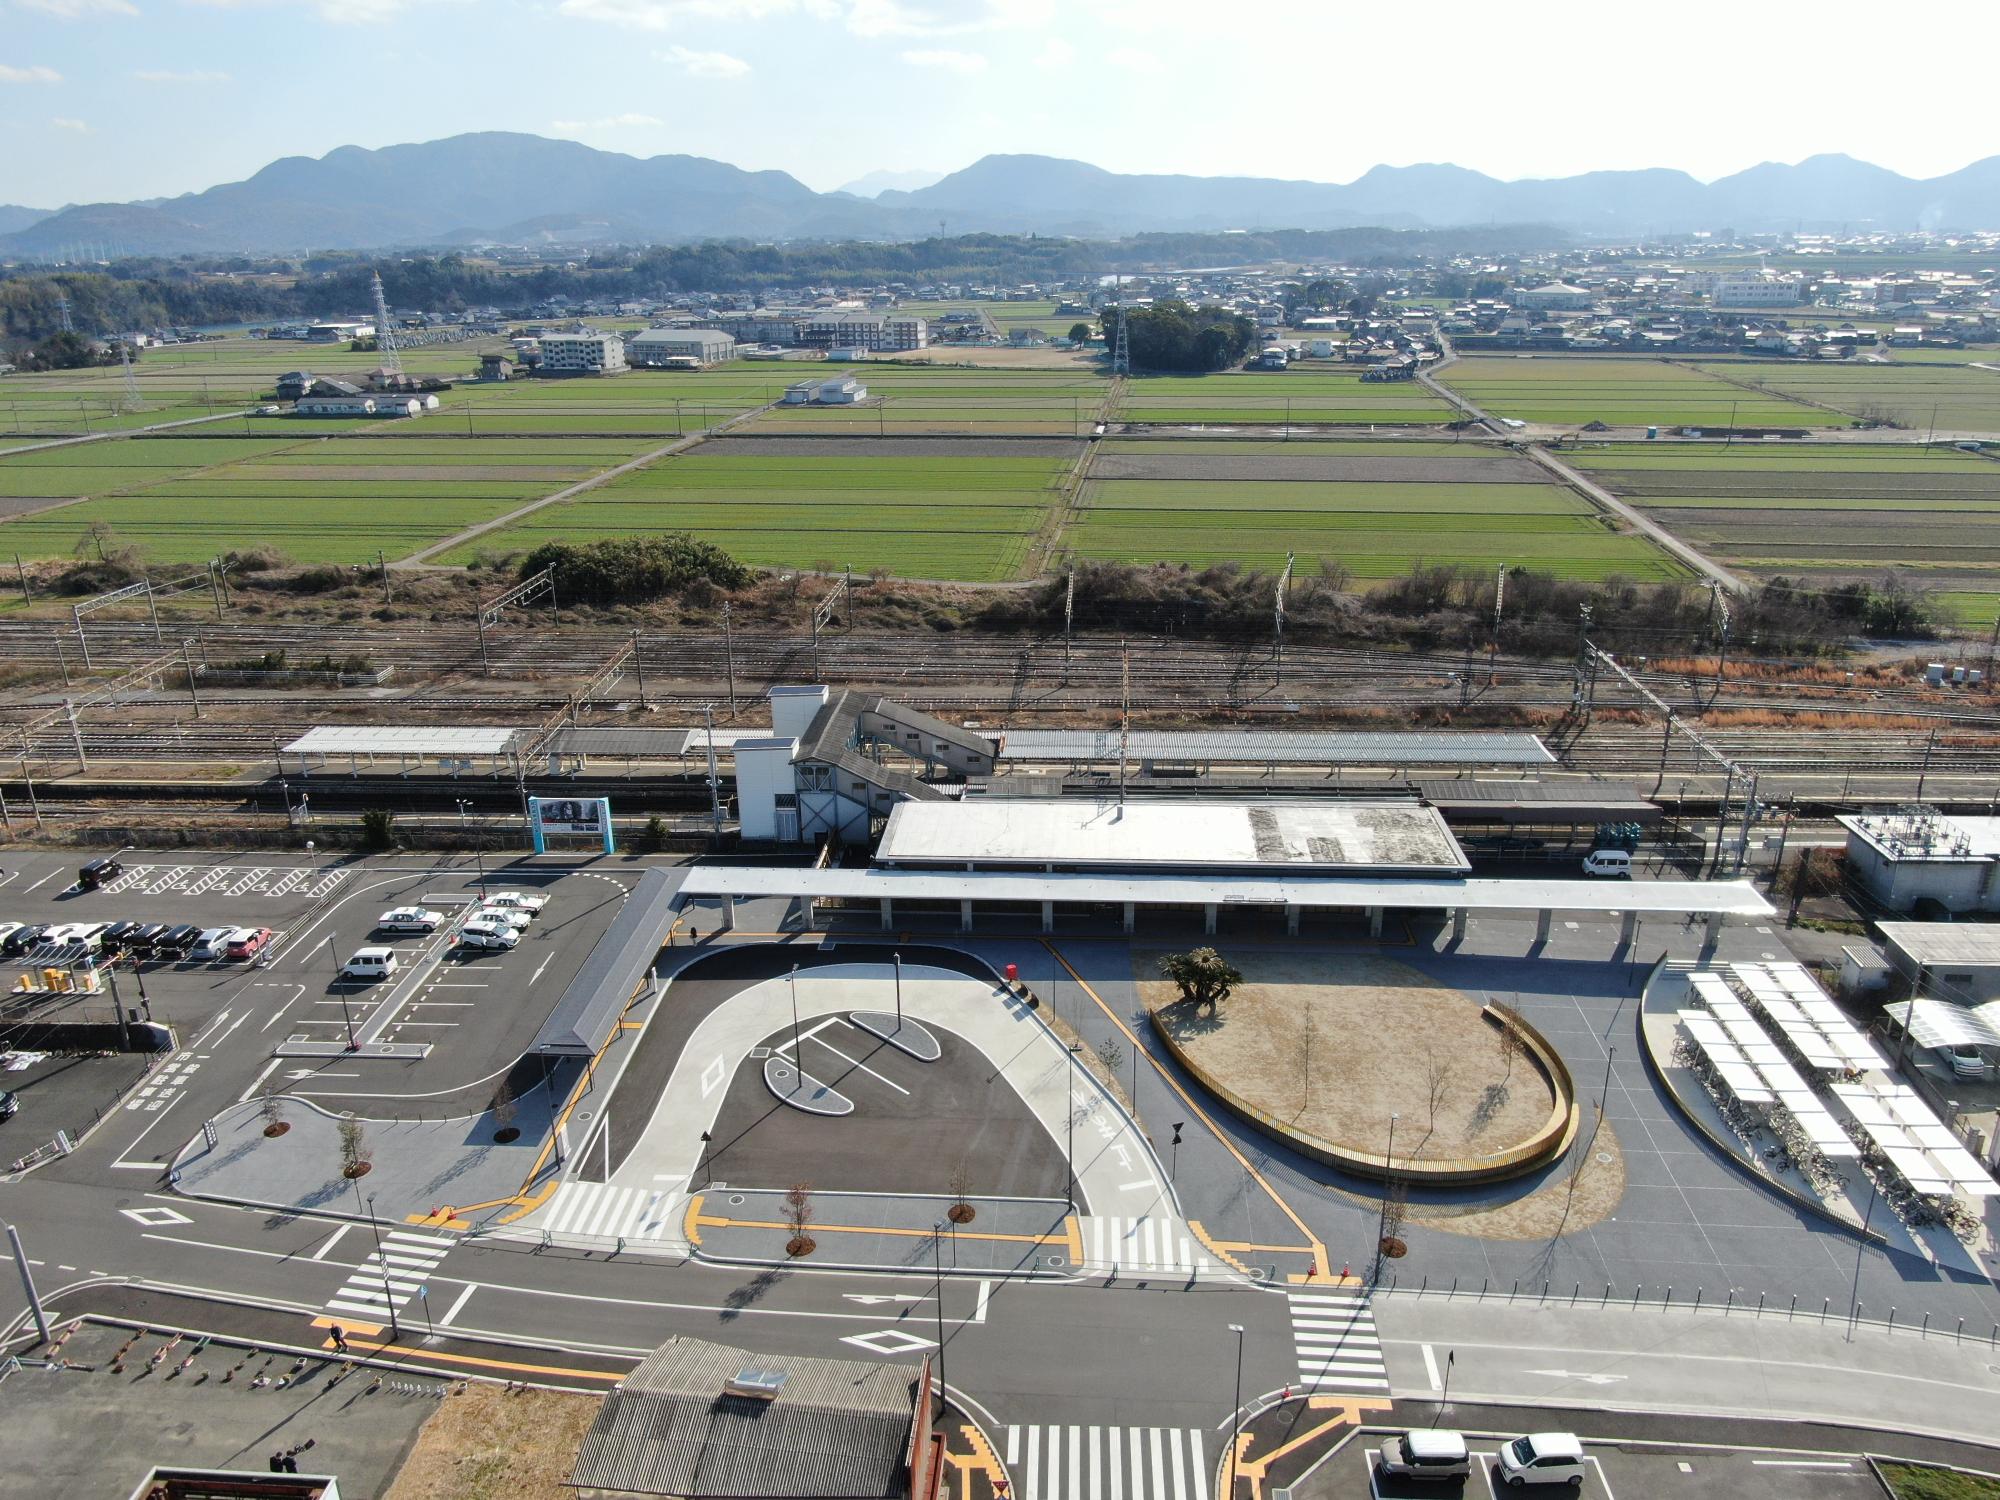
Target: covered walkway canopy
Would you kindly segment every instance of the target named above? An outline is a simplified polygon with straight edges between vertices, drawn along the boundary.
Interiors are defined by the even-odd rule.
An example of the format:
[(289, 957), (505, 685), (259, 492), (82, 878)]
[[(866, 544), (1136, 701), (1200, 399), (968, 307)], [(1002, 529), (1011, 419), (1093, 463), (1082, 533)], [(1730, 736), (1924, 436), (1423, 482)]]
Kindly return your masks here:
[(547, 1056), (593, 1057), (609, 1040), (624, 1011), (663, 946), (671, 926), (682, 869), (653, 868), (645, 871), (610, 925), (588, 956), (536, 1037), (530, 1051)]
[(971, 930), (977, 908), (1002, 903), (1040, 903), (1044, 930), (1053, 930), (1057, 903), (1121, 906), (1125, 930), (1132, 931), (1138, 907), (1202, 908), (1205, 931), (1214, 932), (1219, 908), (1247, 906), (1283, 908), (1288, 930), (1296, 932), (1301, 910), (1364, 910), (1377, 933), (1385, 910), (1440, 909), (1452, 912), (1459, 931), (1469, 911), (1533, 911), (1539, 913), (1541, 935), (1546, 937), (1553, 912), (1621, 913), (1629, 937), (1639, 915), (1692, 915), (1708, 919), (1712, 931), (1728, 916), (1768, 917), (1774, 909), (1747, 881), (1719, 882), (1322, 877), (1246, 873), (1222, 875), (1006, 871), (966, 872), (874, 867), (863, 869), (698, 865), (686, 869), (682, 897), (721, 899), (732, 920), (736, 899), (858, 900), (880, 902), (883, 928), (891, 927), (895, 901), (957, 902), (962, 930)]

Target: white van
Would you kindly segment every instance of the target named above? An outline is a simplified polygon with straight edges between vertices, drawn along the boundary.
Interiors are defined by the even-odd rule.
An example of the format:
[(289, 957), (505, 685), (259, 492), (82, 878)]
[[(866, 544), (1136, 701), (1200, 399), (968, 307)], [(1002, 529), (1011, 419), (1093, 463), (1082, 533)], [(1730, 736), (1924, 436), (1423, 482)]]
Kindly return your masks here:
[(1590, 852), (1581, 863), (1585, 876), (1608, 878), (1631, 878), (1632, 856), (1628, 851), (1612, 849), (1598, 849)]
[(397, 969), (397, 960), (394, 950), (387, 947), (372, 946), (358, 949), (342, 967), (343, 977), (365, 980), (382, 980), (393, 976)]

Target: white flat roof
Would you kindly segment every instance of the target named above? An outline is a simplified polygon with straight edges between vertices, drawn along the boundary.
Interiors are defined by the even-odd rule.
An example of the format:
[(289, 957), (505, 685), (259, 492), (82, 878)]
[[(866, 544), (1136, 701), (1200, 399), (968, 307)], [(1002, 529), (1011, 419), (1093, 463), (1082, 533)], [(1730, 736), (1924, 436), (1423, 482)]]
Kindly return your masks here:
[(302, 754), (460, 756), (490, 756), (508, 753), (522, 731), (517, 727), (317, 726), (283, 748), (285, 753)]
[(1903, 922), (1885, 921), (1877, 925), (1885, 942), (1917, 964), (1961, 963), (1976, 966), (2000, 965), (2000, 924), (1936, 922)]
[(1887, 860), (1903, 862), (1976, 863), (2000, 859), (2000, 818), (1945, 814), (1926, 810), (1920, 814), (1880, 814), (1838, 815), (1837, 822)]
[(1415, 802), (1280, 801), (1243, 802), (1065, 798), (1043, 799), (979, 798), (958, 802), (905, 802), (893, 809), (876, 857), (881, 863), (1038, 864), (1138, 867), (1409, 870), (1424, 873), (1462, 872), (1470, 867), (1438, 811)]
[[(1167, 761), (1177, 763), (1250, 764), (1286, 763), (1380, 766), (1415, 765), (1547, 765), (1556, 759), (1536, 735), (1520, 733), (1456, 732), (1333, 732), (1252, 730), (1204, 730), (1196, 731), (1134, 731), (1127, 738), (1127, 757), (1134, 761)], [(1013, 762), (1116, 761), (1120, 740), (1116, 730), (1010, 729), (1003, 732), (1000, 759)]]
[(688, 895), (701, 897), (1011, 901), (1132, 902), (1148, 905), (1260, 904), (1328, 908), (1419, 908), (1616, 913), (1770, 916), (1774, 908), (1746, 881), (1721, 882), (1462, 879), (1389, 879), (1241, 874), (1214, 877), (1163, 873), (1105, 874), (1019, 871), (965, 872), (879, 868), (822, 870), (798, 867), (697, 865), (690, 868), (681, 890)]

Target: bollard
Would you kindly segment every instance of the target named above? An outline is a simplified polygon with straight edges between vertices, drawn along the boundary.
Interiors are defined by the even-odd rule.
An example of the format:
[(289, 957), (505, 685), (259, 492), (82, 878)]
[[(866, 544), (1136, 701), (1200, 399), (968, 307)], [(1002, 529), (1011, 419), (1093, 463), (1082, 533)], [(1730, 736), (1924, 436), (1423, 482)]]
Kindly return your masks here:
[(1452, 1299), (1455, 1295), (1457, 1285), (1458, 1281), (1458, 1277), (1454, 1275), (1450, 1289), (1448, 1292), (1448, 1300)]
[(1427, 1290), (1428, 1282), (1428, 1276), (1426, 1272), (1423, 1278), (1417, 1295), (1420, 1299), (1424, 1295)]
[(1664, 1311), (1669, 1305), (1670, 1307), (1673, 1289), (1670, 1285), (1666, 1287), (1662, 1305)]
[(1928, 1325), (1931, 1315), (1928, 1309), (1924, 1315), (1920, 1331), (1920, 1336), (1927, 1338), (1928, 1332)]
[(1580, 1295), (1580, 1280), (1573, 1286), (1572, 1305), (1574, 1307)]
[(1642, 1289), (1642, 1285), (1635, 1285), (1635, 1288), (1632, 1305), (1633, 1309), (1636, 1310)]
[(1519, 1284), (1517, 1277), (1514, 1281), (1510, 1290), (1510, 1301), (1517, 1297)]
[(1611, 1284), (1607, 1283), (1605, 1289), (1604, 1295), (1601, 1301), (1601, 1307), (1608, 1307), (1608, 1300), (1612, 1290)]
[(1889, 1332), (1893, 1333), (1896, 1315), (1896, 1308), (1893, 1304), (1888, 1314), (1887, 1327)]
[(1860, 1321), (1865, 1305), (1857, 1301), (1854, 1305), (1851, 1315), (1850, 1322), (1850, 1326)]
[(1790, 1299), (1787, 1316), (1789, 1323), (1795, 1314), (1798, 1294), (1794, 1293)]
[(1550, 1282), (1545, 1279), (1539, 1301), (1546, 1302), (1550, 1288)]
[(1766, 1294), (1760, 1291), (1756, 1313), (1760, 1319), (1763, 1310)]
[(1964, 1322), (1962, 1315), (1958, 1320), (1957, 1327), (1955, 1333), (1955, 1341), (1962, 1342)]
[(1698, 1286), (1696, 1296), (1693, 1307), (1693, 1311), (1699, 1312), (1702, 1304), (1703, 1296), (1703, 1288)]
[(1725, 1305), (1725, 1317), (1733, 1307), (1733, 1301), (1734, 1293), (1733, 1287), (1728, 1289), (1728, 1293)]
[(1487, 1291), (1490, 1278), (1482, 1278), (1482, 1284), (1478, 1299), (1481, 1303)]
[(1823, 1298), (1822, 1321), (1822, 1325), (1826, 1321), (1830, 1307), (1830, 1298)]

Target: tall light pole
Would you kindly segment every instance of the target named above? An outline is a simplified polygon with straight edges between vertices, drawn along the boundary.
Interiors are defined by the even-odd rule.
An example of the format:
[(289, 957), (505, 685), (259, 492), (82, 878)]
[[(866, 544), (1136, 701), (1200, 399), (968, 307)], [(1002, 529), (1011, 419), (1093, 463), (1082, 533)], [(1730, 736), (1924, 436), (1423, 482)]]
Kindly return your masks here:
[(357, 1051), (357, 1044), (346, 992), (343, 986), (343, 980), (332, 933), (327, 934), (327, 945), (334, 972), (334, 984), (339, 990), (348, 1039), (348, 1051)]
[(383, 1254), (379, 1226), (374, 1207), (376, 1195), (372, 1193), (367, 1196), (367, 1207), (387, 1306), (391, 1325), (392, 1341), (400, 1338), (400, 1329), (394, 1302), (387, 1261)]
[(1072, 1212), (1076, 1206), (1076, 1176), (1074, 1168), (1074, 1128), (1075, 1116), (1073, 1082), (1077, 1055), (1081, 1049), (1080, 1043), (1070, 1041), (1067, 1045), (1067, 1064), (1065, 1074), (1065, 1109), (1067, 1133), (1066, 1141), (1067, 1199)]
[(945, 1341), (942, 1308), (941, 1244), (944, 1226), (941, 1221), (934, 1223), (933, 1247), (934, 1251), (934, 1305), (938, 1351), (938, 1380), (941, 1408), (948, 1405), (948, 1392), (945, 1380)]
[(1392, 1187), (1394, 1130), (1400, 1115), (1392, 1113), (1389, 1119), (1388, 1146), (1385, 1158), (1385, 1167), (1378, 1223), (1377, 1247), (1374, 1262), (1378, 1276), (1383, 1254), (1382, 1243), (1386, 1235), (1386, 1218), (1389, 1194)]
[(1238, 1455), (1240, 1447), (1241, 1419), (1241, 1389), (1245, 1330), (1244, 1325), (1230, 1324), (1227, 1329), (1236, 1335), (1237, 1347), (1234, 1393), (1232, 1403), (1232, 1428), (1229, 1482), (1225, 1500), (1234, 1500), (1236, 1492)]
[[(478, 886), (483, 902), (487, 893), (483, 862), (483, 849), (475, 839), (475, 853), (478, 870)], [(460, 816), (462, 830), (466, 828), (468, 819), (468, 810), (472, 804), (469, 799), (455, 799)]]
[(788, 981), (791, 1003), (795, 1070), (803, 1081), (803, 1067), (796, 990), (797, 964), (793, 964), (789, 972)]
[(902, 961), (899, 951), (892, 954), (894, 968), (895, 986), (896, 1030), (900, 1034), (902, 1023), (901, 982), (902, 968)]

